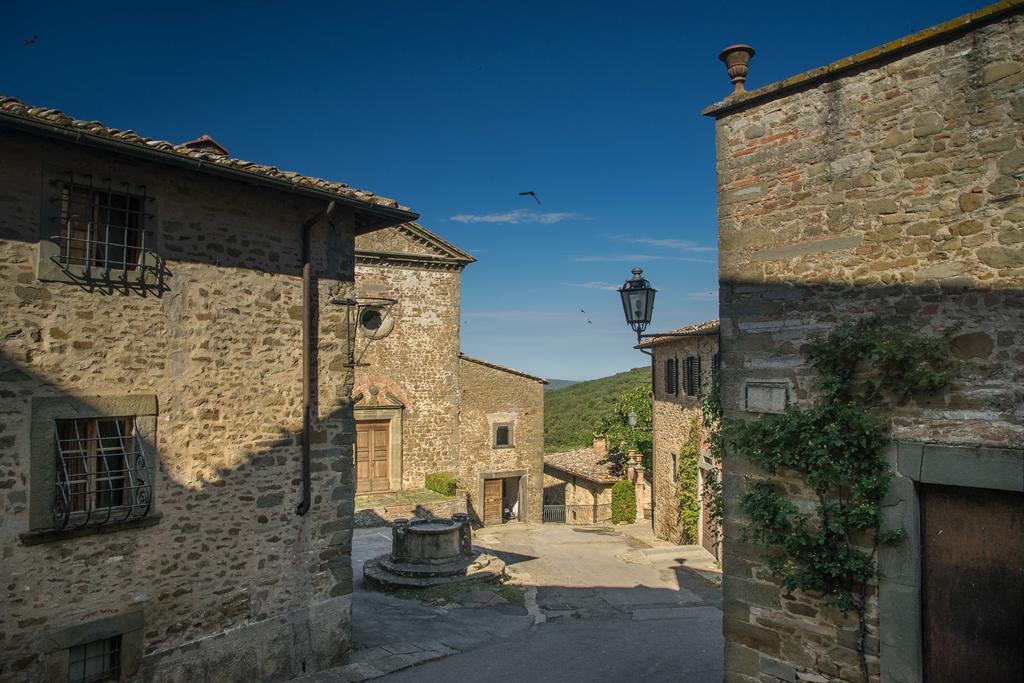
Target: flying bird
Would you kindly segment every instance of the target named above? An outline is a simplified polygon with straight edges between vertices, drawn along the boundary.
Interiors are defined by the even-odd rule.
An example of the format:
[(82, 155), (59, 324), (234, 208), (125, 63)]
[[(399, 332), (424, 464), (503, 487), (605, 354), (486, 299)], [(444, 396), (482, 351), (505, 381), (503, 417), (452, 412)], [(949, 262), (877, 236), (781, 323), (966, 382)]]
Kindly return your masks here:
[(31, 45), (37, 43), (38, 39), (38, 35), (33, 35), (31, 38), (23, 41), (24, 45)]
[(580, 309), (580, 312), (583, 313), (587, 323), (592, 325), (592, 321), (590, 320), (588, 315), (584, 309)]
[(536, 201), (538, 205), (542, 204), (534, 191), (526, 191), (524, 192), (519, 192), (519, 196), (530, 196)]

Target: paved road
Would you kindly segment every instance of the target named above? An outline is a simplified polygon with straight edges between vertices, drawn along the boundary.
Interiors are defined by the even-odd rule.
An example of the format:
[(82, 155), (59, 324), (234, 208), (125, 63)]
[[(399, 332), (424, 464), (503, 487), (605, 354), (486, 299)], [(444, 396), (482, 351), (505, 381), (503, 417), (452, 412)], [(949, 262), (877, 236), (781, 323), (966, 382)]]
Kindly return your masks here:
[(390, 529), (357, 529), (352, 553), (356, 583), (353, 607), (353, 663), (342, 669), (314, 675), (309, 680), (329, 682), (374, 678), (382, 672), (400, 670), (378, 679), (384, 681), (477, 681), (486, 676), (505, 681), (694, 681), (722, 681), (721, 602), (719, 588), (680, 566), (695, 549), (682, 549), (647, 538), (645, 543), (613, 529), (554, 525), (513, 524), (477, 531), (473, 544), (503, 558), (516, 582), (527, 588), (526, 606), (510, 603), (472, 607), (459, 605), (434, 607), (361, 588), (362, 562), (390, 550)]

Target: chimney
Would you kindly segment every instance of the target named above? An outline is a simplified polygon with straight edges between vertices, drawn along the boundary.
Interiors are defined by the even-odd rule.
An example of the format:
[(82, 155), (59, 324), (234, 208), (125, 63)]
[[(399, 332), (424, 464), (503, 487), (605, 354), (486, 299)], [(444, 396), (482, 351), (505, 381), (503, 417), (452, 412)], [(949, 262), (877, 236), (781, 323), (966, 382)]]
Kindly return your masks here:
[(603, 435), (597, 435), (595, 434), (593, 438), (593, 451), (598, 455), (603, 456), (607, 456), (607, 448), (606, 437)]
[(183, 143), (183, 146), (191, 150), (206, 152), (227, 156), (229, 151), (208, 135), (205, 134), (196, 139)]

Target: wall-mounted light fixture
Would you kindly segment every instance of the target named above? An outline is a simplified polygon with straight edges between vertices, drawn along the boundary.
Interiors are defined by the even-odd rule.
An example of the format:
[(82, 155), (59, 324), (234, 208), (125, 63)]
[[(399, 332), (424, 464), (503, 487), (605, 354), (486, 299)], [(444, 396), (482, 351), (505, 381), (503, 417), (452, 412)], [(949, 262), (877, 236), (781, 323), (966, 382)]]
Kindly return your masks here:
[[(397, 300), (383, 297), (359, 297), (361, 298), (332, 299), (333, 304), (347, 307), (346, 316), (347, 337), (349, 341), (347, 367), (369, 366), (369, 363), (363, 363), (362, 359), (372, 341), (381, 339), (391, 332), (394, 323), (391, 311)], [(354, 326), (359, 329), (366, 341), (359, 353), (356, 355), (355, 333)]]
[(643, 272), (640, 267), (632, 269), (632, 277), (618, 290), (620, 295), (627, 323), (637, 333), (637, 343), (641, 341), (641, 335), (651, 322), (656, 291), (643, 276)]

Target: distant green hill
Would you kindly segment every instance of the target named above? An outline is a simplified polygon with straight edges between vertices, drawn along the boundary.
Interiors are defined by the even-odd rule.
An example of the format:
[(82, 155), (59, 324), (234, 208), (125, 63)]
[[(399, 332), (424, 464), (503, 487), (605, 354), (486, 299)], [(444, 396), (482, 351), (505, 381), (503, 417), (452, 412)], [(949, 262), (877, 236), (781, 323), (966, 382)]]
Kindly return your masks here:
[(548, 384), (544, 386), (544, 391), (547, 392), (574, 385), (580, 383), (574, 380), (554, 379), (548, 379)]
[(545, 393), (545, 452), (552, 453), (591, 445), (593, 432), (600, 420), (612, 407), (621, 392), (641, 384), (650, 387), (651, 371), (649, 366), (637, 368), (610, 376), (550, 390)]

